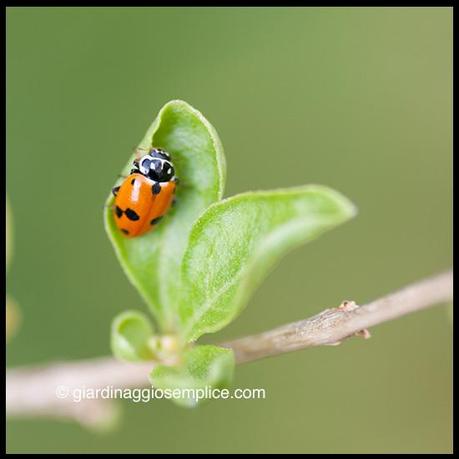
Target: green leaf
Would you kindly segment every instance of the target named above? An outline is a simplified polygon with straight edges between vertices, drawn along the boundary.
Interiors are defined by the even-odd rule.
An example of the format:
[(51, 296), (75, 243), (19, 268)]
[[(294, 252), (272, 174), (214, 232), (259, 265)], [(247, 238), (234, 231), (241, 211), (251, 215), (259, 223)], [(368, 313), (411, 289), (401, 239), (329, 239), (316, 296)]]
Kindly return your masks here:
[[(112, 211), (113, 197), (108, 197), (105, 215), (105, 226), (120, 262), (129, 279), (142, 295), (164, 332), (174, 332), (177, 327), (177, 309), (181, 262), (192, 224), (204, 209), (222, 197), (224, 188), (226, 165), (222, 146), (215, 130), (203, 115), (185, 102), (176, 100), (168, 103), (164, 106), (140, 143), (138, 148), (146, 150), (152, 146), (163, 148), (170, 153), (180, 180), (177, 192), (177, 204), (162, 221), (158, 228), (137, 238), (127, 239), (120, 233), (115, 224)], [(134, 154), (129, 160), (123, 172), (128, 176), (134, 158)]]
[(111, 334), (111, 349), (116, 358), (127, 361), (136, 361), (151, 360), (155, 357), (149, 343), (153, 336), (153, 329), (149, 320), (144, 314), (136, 311), (127, 311), (120, 314), (113, 320)]
[(235, 196), (215, 204), (208, 208), (194, 224), (184, 258), (182, 275), (184, 280), (179, 309), (184, 336), (193, 341), (203, 334), (217, 331), (233, 320), (273, 265), (288, 251), (316, 237), (352, 217), (356, 211), (351, 202), (341, 194), (326, 187), (312, 185), (295, 188), (263, 192), (251, 192)]
[(180, 397), (175, 397), (171, 399), (181, 406), (192, 407), (196, 406), (200, 401), (200, 397), (204, 396), (206, 387), (210, 389), (219, 389), (226, 388), (232, 381), (235, 363), (234, 355), (232, 350), (210, 345), (203, 345), (193, 347), (184, 353), (182, 364), (173, 366), (160, 365), (154, 368), (150, 374), (150, 380), (154, 388), (172, 391), (171, 395), (174, 395), (174, 391), (180, 390)]

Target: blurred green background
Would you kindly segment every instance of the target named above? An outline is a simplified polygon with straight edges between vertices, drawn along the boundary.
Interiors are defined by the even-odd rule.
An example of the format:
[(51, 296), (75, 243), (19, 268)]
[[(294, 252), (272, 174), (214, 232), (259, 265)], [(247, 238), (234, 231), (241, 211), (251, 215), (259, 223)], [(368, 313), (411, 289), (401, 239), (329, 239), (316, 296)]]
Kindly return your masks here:
[[(418, 279), (446, 269), (451, 265), (452, 147), (452, 10), (447, 8), (264, 8), (7, 8), (7, 190), (15, 225), (14, 254), (8, 274), (8, 291), (22, 308), (23, 324), (8, 346), (7, 362), (10, 367), (61, 359), (89, 358), (109, 353), (109, 324), (115, 314), (127, 308), (146, 308), (121, 271), (103, 228), (102, 205), (119, 171), (162, 105), (172, 98), (182, 98), (203, 112), (220, 133), (229, 165), (226, 196), (245, 191), (314, 183), (333, 186), (358, 204), (358, 218), (289, 255), (267, 279), (242, 315), (224, 331), (203, 341), (213, 342), (266, 329), (306, 317), (348, 298), (363, 303)], [(373, 328), (372, 340), (350, 339), (341, 346), (312, 349), (237, 367), (235, 387), (266, 387), (267, 400), (209, 402), (197, 410), (184, 410), (166, 401), (143, 404), (122, 402), (123, 417), (117, 430), (105, 434), (90, 432), (75, 424), (38, 420), (10, 420), (7, 426), (8, 452), (357, 452), (451, 452), (452, 404), (451, 324), (444, 305)]]

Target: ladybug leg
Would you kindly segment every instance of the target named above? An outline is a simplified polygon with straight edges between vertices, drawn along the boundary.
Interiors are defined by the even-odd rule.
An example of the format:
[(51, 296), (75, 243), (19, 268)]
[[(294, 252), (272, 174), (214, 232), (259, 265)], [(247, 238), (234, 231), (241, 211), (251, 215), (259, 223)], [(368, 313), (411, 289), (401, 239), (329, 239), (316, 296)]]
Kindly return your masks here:
[(130, 172), (130, 174), (137, 173), (139, 173), (139, 164), (138, 159), (134, 159), (133, 164), (133, 166)]
[(118, 192), (120, 188), (120, 186), (116, 186), (112, 188), (112, 194), (115, 196), (117, 196)]

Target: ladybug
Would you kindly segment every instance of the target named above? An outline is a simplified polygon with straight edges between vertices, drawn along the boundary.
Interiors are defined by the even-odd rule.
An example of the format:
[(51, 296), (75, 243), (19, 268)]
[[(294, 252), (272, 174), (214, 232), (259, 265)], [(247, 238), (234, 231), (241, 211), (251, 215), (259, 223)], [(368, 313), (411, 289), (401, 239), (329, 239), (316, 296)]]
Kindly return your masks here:
[(140, 236), (156, 226), (167, 212), (173, 203), (178, 180), (175, 175), (175, 169), (169, 153), (159, 148), (152, 148), (148, 153), (139, 159), (134, 160), (130, 174), (121, 185), (111, 189), (115, 197), (113, 212), (116, 225), (125, 236), (131, 238)]

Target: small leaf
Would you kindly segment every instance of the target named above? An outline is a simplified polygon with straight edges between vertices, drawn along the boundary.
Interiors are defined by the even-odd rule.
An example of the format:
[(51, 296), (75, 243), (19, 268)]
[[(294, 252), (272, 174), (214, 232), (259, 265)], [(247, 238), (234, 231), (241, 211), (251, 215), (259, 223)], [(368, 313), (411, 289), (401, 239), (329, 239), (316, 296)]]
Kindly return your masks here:
[(134, 361), (153, 360), (154, 354), (148, 342), (153, 338), (153, 329), (147, 317), (143, 314), (136, 311), (127, 311), (118, 315), (113, 321), (111, 335), (111, 345), (112, 351), (116, 358), (127, 361)]
[(193, 226), (184, 259), (182, 274), (184, 281), (180, 303), (180, 312), (183, 334), (190, 340), (194, 340), (203, 334), (217, 331), (233, 320), (247, 302), (249, 297), (278, 259), (290, 250), (318, 236), (322, 233), (346, 221), (355, 214), (355, 208), (349, 200), (337, 192), (325, 187), (313, 185), (267, 192), (251, 192), (235, 196), (215, 204), (208, 208)]
[[(214, 389), (216, 388), (220, 389), (225, 388), (231, 383), (235, 364), (234, 355), (232, 350), (210, 345), (194, 346), (183, 355), (183, 364), (175, 366), (160, 365), (154, 368), (150, 374), (150, 380), (154, 388), (165, 389), (172, 391), (180, 389), (180, 397), (171, 399), (181, 406), (194, 407), (200, 402), (198, 388), (204, 396), (206, 387)], [(192, 389), (188, 392), (186, 389)]]
[[(222, 197), (224, 186), (226, 165), (222, 146), (215, 130), (202, 114), (183, 101), (168, 102), (161, 110), (139, 145), (139, 149), (147, 150), (152, 146), (163, 148), (170, 153), (180, 181), (177, 192), (177, 203), (155, 230), (137, 238), (127, 239), (119, 231), (115, 224), (112, 213), (113, 197), (108, 197), (105, 215), (105, 226), (123, 269), (132, 283), (141, 293), (164, 332), (174, 332), (177, 327), (177, 296), (180, 289), (180, 270), (182, 258), (192, 224), (204, 209)], [(129, 174), (134, 156), (131, 156), (123, 172), (125, 176)]]

